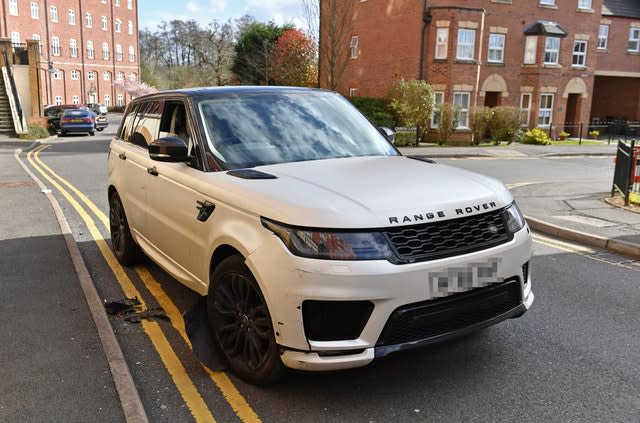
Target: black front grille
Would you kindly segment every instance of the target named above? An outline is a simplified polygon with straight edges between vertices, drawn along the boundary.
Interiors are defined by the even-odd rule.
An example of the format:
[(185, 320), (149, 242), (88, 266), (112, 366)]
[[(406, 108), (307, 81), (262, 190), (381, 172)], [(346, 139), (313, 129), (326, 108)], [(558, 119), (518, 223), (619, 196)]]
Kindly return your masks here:
[(512, 239), (513, 235), (507, 231), (504, 220), (502, 210), (482, 214), (420, 225), (395, 228), (386, 231), (387, 236), (398, 258), (403, 262), (415, 262), (431, 260), (474, 252), (504, 243)]
[(517, 279), (438, 299), (407, 305), (396, 309), (389, 318), (376, 345), (383, 346), (400, 344), (424, 340), (456, 331), (492, 319), (517, 307), (522, 302), (521, 289)]

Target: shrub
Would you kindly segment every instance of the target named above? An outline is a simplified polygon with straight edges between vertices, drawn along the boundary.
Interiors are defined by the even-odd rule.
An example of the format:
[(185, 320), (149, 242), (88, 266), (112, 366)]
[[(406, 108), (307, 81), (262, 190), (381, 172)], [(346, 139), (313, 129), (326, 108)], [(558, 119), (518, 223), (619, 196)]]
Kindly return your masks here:
[(490, 108), (483, 106), (478, 107), (474, 107), (470, 108), (469, 113), (469, 127), (471, 131), (472, 135), (472, 143), (478, 145), (485, 135), (488, 127), (492, 112)]
[(438, 142), (439, 145), (444, 145), (447, 143), (450, 136), (454, 131), (458, 124), (458, 119), (459, 111), (457, 107), (452, 104), (448, 103), (442, 103), (439, 108), (440, 121), (438, 126), (437, 131), (439, 137)]
[(551, 144), (551, 140), (546, 132), (538, 128), (534, 128), (526, 131), (522, 136), (521, 141), (526, 144), (530, 144), (545, 145)]
[(376, 125), (391, 128), (396, 126), (394, 118), (390, 110), (388, 100), (379, 98), (369, 97), (355, 97), (351, 99), (352, 104), (372, 122)]
[(416, 136), (415, 132), (401, 131), (403, 132), (396, 132), (394, 145), (397, 147), (402, 147), (415, 146), (416, 142)]
[(592, 130), (588, 132), (588, 135), (593, 138), (597, 138), (600, 134), (601, 133), (597, 130)]
[(560, 137), (565, 138), (569, 137), (571, 135), (570, 133), (563, 130), (559, 134)]
[(500, 142), (504, 141), (510, 144), (514, 139), (516, 134), (520, 127), (520, 112), (519, 108), (513, 107), (507, 107), (501, 106), (491, 109), (491, 116), (488, 123), (488, 128), (492, 138), (496, 144), (500, 144)]
[(46, 138), (50, 135), (48, 128), (48, 124), (46, 119), (42, 117), (32, 117), (28, 122), (28, 128), (29, 132), (26, 139), (34, 140)]
[(400, 125), (419, 128), (418, 139), (422, 139), (422, 136), (428, 125), (433, 109), (433, 96), (431, 86), (424, 81), (420, 80), (414, 80), (406, 81), (402, 79), (394, 83), (388, 94), (390, 108), (394, 113)]

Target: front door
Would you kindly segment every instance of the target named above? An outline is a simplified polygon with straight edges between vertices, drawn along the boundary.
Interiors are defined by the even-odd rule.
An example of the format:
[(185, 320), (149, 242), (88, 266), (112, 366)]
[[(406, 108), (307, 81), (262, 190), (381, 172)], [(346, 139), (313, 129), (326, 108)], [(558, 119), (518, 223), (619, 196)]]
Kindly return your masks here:
[(500, 106), (500, 102), (501, 94), (500, 92), (487, 92), (486, 91), (485, 96), (484, 106), (492, 108), (495, 107)]

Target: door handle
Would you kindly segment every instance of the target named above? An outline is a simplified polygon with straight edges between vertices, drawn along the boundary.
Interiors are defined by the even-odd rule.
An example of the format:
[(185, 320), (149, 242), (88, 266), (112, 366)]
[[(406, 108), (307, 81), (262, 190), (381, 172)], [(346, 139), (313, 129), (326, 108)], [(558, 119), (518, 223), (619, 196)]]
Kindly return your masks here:
[(119, 154), (118, 157), (123, 160), (126, 160), (127, 158), (126, 153), (123, 152)]
[(154, 176), (158, 176), (158, 172), (156, 167), (155, 166), (153, 167), (147, 168), (147, 172), (152, 175)]

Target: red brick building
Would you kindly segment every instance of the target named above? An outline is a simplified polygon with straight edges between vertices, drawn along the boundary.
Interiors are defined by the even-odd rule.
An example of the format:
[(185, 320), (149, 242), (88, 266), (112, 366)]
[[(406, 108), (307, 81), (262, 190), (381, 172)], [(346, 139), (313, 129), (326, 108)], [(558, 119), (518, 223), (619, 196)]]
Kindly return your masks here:
[(512, 106), (521, 108), (524, 124), (530, 127), (556, 125), (566, 122), (588, 122), (594, 119), (614, 119), (640, 120), (640, 0), (469, 0), (462, 2), (447, 0), (321, 0), (320, 59), (320, 85), (350, 96), (384, 97), (393, 83), (399, 79), (424, 79), (433, 86), (436, 103), (455, 103), (462, 111), (458, 133), (464, 133), (467, 126), (466, 111), (473, 106)]
[(27, 40), (40, 40), (40, 60), (39, 67), (42, 84), (42, 104), (103, 103), (108, 106), (125, 105), (128, 100), (127, 94), (113, 82), (118, 80), (137, 79), (139, 75), (137, 0), (2, 0), (2, 19), (0, 23), (0, 37), (11, 38), (13, 45), (19, 48), (25, 45)]

